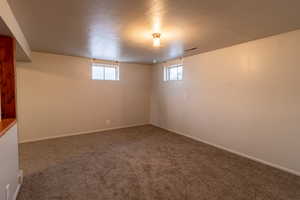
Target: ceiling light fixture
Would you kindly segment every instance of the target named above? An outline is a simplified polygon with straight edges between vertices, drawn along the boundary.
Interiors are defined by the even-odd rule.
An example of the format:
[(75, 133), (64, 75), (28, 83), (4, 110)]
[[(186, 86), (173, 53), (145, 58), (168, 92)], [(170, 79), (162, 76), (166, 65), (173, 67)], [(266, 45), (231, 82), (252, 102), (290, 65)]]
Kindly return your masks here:
[(161, 34), (159, 33), (154, 33), (152, 34), (153, 38), (153, 46), (155, 47), (159, 47), (161, 43), (160, 40)]

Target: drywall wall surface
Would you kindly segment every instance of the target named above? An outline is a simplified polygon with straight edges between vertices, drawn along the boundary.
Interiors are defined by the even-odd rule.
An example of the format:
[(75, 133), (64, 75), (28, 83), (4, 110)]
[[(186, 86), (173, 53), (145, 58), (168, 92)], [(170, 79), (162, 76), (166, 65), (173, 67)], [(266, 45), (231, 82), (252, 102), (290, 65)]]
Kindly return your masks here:
[(300, 31), (295, 31), (218, 50), (184, 58), (184, 76), (182, 81), (163, 82), (163, 67), (169, 63), (158, 64), (153, 68), (151, 103), (151, 123), (155, 125), (181, 133), (231, 150), (274, 165), (290, 171), (300, 174), (300, 161), (299, 157), (300, 145), (300, 103), (300, 59), (299, 55), (300, 49)]
[(6, 134), (1, 137), (0, 138), (0, 158), (1, 162), (0, 173), (0, 199), (2, 200), (6, 200), (6, 187), (9, 183), (9, 189), (8, 193), (9, 197), (9, 200), (15, 200), (13, 199), (18, 189), (19, 185), (18, 180), (19, 172), (18, 141), (17, 143), (18, 138), (17, 134), (17, 125), (15, 125), (9, 129), (6, 133)]
[(18, 97), (17, 107), (20, 142), (49, 138), (114, 128), (135, 125), (145, 124), (149, 123), (149, 119), (151, 76), (151, 65), (120, 63), (120, 81), (91, 80), (91, 60), (84, 58), (34, 52), (32, 54), (32, 63), (17, 63), (17, 93)]

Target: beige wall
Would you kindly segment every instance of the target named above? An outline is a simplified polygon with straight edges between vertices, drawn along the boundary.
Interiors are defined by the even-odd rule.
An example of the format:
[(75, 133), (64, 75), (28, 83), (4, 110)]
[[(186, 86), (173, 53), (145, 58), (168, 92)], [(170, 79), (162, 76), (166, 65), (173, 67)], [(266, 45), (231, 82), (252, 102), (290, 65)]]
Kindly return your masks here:
[(184, 59), (184, 81), (163, 82), (163, 69), (161, 64), (156, 66), (153, 71), (153, 81), (151, 103), (151, 123), (161, 127), (173, 130), (204, 141), (224, 147), (229, 149), (278, 166), (295, 173), (300, 173), (300, 161), (299, 156), (300, 146), (300, 37), (300, 30), (231, 47), (189, 57)]
[[(89, 131), (134, 125), (149, 123), (149, 117), (151, 69), (151, 65), (131, 64), (120, 63), (120, 81), (101, 81), (91, 80), (90, 75), (90, 59), (42, 53), (33, 52), (32, 57), (32, 63), (17, 63), (17, 90), (18, 100), (17, 109), (19, 128), (19, 134), (21, 142), (65, 135)], [(111, 120), (110, 124), (106, 124), (106, 120)]]
[(0, 159), (1, 163), (0, 172), (0, 199), (2, 200), (6, 199), (6, 187), (8, 183), (10, 185), (9, 190), (9, 200), (15, 200), (18, 190), (20, 186), (18, 182), (19, 170), (19, 161), (17, 135), (17, 125), (15, 125), (9, 129), (1, 138), (0, 136)]

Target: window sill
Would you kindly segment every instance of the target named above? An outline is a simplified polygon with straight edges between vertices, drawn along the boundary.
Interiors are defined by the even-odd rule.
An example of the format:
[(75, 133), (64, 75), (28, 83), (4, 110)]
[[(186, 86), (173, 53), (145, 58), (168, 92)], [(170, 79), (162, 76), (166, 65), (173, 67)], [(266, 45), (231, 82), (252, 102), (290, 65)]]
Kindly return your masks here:
[(2, 137), (12, 126), (16, 124), (16, 119), (12, 118), (13, 119), (4, 119), (0, 120), (0, 137)]

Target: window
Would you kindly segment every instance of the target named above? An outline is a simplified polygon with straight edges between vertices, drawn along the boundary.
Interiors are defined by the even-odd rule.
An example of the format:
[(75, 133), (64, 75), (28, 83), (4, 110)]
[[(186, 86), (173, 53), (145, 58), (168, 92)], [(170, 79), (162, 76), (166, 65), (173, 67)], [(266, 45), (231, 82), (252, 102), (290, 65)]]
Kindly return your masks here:
[(116, 64), (109, 64), (93, 63), (92, 66), (92, 80), (119, 80), (119, 66)]
[(172, 65), (164, 68), (164, 80), (167, 81), (182, 80), (183, 78), (183, 64), (174, 64), (176, 65)]

